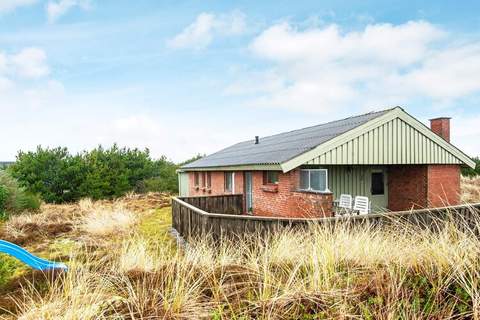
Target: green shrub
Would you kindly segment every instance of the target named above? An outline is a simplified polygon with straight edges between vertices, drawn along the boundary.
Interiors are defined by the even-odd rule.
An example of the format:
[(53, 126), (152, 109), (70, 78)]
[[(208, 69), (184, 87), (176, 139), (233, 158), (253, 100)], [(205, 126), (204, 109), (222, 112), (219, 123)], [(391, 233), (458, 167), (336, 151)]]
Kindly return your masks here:
[(18, 182), (6, 172), (2, 170), (0, 173), (0, 213), (3, 218), (8, 214), (15, 214), (20, 213), (27, 210), (37, 210), (40, 206), (40, 199), (38, 196), (28, 192), (19, 186)]
[(9, 197), (9, 193), (7, 188), (5, 186), (1, 185), (0, 186), (0, 220), (5, 218), (6, 216), (6, 205)]
[(116, 144), (108, 150), (100, 146), (88, 152), (86, 151), (72, 156), (66, 148), (43, 148), (39, 146), (34, 152), (18, 152), (17, 161), (8, 170), (30, 194), (38, 194), (48, 203), (59, 203), (75, 201), (85, 197), (95, 199), (114, 198), (119, 197), (130, 191), (141, 192), (153, 191), (164, 192), (178, 192), (178, 187), (176, 170), (178, 166), (163, 157), (157, 160), (152, 160), (148, 149), (142, 151), (137, 149), (120, 148)]
[(17, 199), (16, 206), (17, 210), (21, 211), (30, 210), (37, 210), (39, 209), (41, 204), (41, 200), (39, 196), (27, 192), (23, 192), (21, 193), (20, 193)]
[(20, 273), (26, 268), (17, 260), (12, 257), (0, 253), (0, 290)]

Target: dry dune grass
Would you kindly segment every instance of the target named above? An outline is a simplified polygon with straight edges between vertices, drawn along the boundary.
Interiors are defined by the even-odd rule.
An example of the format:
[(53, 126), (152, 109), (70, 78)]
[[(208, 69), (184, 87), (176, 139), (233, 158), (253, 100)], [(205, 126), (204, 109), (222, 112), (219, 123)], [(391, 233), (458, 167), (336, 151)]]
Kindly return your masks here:
[(227, 240), (213, 243), (211, 239), (198, 239), (186, 248), (172, 252), (163, 245), (145, 238), (138, 234), (123, 238), (120, 243), (109, 242), (100, 260), (85, 251), (81, 259), (73, 257), (68, 273), (51, 281), (46, 292), (40, 292), (35, 286), (25, 287), (22, 295), (15, 298), (16, 305), (15, 316), (21, 319), (344, 319), (419, 319), (480, 318), (480, 240), (469, 230), (446, 223), (441, 232), (433, 232), (399, 224), (382, 230), (366, 226), (351, 228), (341, 224), (331, 228), (312, 224), (306, 231), (285, 230), (266, 239), (254, 236), (241, 240)]
[(121, 207), (118, 207), (112, 210), (104, 209), (96, 209), (88, 212), (83, 218), (81, 222), (80, 229), (88, 234), (96, 236), (107, 236), (120, 233), (128, 233), (138, 222), (137, 215), (131, 211)]
[(461, 194), (462, 202), (471, 203), (476, 203), (480, 202), (480, 177), (476, 176), (478, 177), (462, 177), (461, 180)]
[(107, 235), (116, 232), (125, 232), (136, 224), (138, 214), (147, 213), (152, 210), (168, 206), (170, 202), (169, 196), (161, 193), (150, 193), (145, 195), (128, 195), (115, 201), (105, 200), (94, 202), (90, 199), (84, 199), (74, 204), (53, 205), (49, 204), (43, 204), (39, 213), (27, 214), (12, 216), (3, 226), (0, 230), (0, 238), (22, 245), (28, 245), (33, 242), (46, 241), (59, 236), (85, 233), (97, 235)]
[[(313, 224), (306, 230), (284, 230), (265, 239), (253, 234), (247, 238), (217, 241), (207, 238), (192, 240), (189, 246), (176, 250), (141, 230), (146, 225), (162, 224), (158, 216), (151, 216), (145, 211), (169, 200), (165, 199), (148, 200), (131, 194), (128, 199), (114, 202), (95, 202), (84, 200), (72, 207), (56, 207), (50, 212), (61, 211), (66, 215), (65, 221), (73, 224), (74, 229), (62, 235), (80, 243), (70, 255), (69, 272), (49, 279), (30, 281), (8, 296), (12, 306), (4, 317), (25, 319), (306, 319), (480, 319), (480, 240), (476, 235), (480, 229), (480, 217), (471, 225), (456, 225), (444, 221), (440, 232), (434, 232), (407, 225), (397, 224), (381, 229), (366, 225), (353, 228), (343, 224), (329, 227)], [(85, 238), (97, 243), (95, 248), (86, 244)], [(29, 224), (38, 220), (29, 216), (24, 218)], [(11, 222), (19, 228), (24, 224), (19, 220)], [(154, 217), (154, 222), (145, 223), (145, 217)], [(143, 206), (140, 212), (132, 210), (136, 206)], [(169, 215), (168, 209), (163, 209), (164, 214)]]

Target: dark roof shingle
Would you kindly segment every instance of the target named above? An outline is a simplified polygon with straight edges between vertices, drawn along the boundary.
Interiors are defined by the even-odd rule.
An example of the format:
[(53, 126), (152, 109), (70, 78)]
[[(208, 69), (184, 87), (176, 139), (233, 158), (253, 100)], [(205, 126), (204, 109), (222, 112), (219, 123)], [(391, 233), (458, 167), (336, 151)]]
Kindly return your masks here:
[(243, 165), (266, 164), (280, 164), (304, 153), (328, 141), (333, 138), (353, 129), (392, 110), (393, 109), (383, 110), (384, 111), (373, 112), (314, 126), (259, 138), (259, 144), (255, 144), (253, 139), (235, 144), (203, 158), (183, 166), (184, 169)]

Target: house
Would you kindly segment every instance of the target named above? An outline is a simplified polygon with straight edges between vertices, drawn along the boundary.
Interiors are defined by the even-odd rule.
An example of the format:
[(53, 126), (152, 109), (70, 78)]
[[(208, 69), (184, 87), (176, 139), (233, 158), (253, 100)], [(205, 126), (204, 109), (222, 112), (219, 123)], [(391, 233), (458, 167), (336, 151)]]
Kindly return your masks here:
[(460, 204), (460, 170), (462, 166), (474, 167), (474, 163), (466, 154), (450, 143), (450, 118), (431, 119), (430, 129), (400, 107), (369, 113), (314, 126), (238, 143), (181, 167), (179, 171), (180, 196), (203, 196), (227, 194), (243, 194), (245, 213), (267, 216), (302, 217), (320, 217), (333, 215), (333, 202), (342, 194), (367, 196), (371, 202), (372, 211), (387, 210), (395, 211)]

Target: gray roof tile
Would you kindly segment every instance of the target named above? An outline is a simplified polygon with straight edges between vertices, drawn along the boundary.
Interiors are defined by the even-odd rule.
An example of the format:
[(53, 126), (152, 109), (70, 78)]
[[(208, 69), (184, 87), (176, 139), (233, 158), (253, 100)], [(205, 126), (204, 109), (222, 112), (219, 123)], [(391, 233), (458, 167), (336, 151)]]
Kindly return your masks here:
[(328, 141), (333, 138), (384, 114), (393, 109), (383, 110), (384, 111), (373, 112), (314, 126), (259, 138), (259, 144), (255, 144), (253, 139), (235, 144), (203, 158), (183, 166), (184, 169), (197, 168), (203, 168), (225, 166), (262, 164), (280, 164), (304, 153)]

